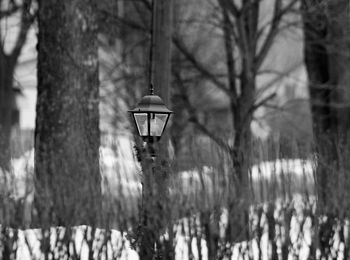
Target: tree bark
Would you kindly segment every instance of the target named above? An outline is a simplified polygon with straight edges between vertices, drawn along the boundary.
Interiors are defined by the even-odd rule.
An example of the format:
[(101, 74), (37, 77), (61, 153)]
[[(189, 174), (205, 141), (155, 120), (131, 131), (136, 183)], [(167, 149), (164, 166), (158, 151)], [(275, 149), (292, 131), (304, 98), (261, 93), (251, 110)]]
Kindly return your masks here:
[(0, 55), (0, 150), (2, 151), (0, 154), (0, 167), (5, 170), (9, 170), (10, 164), (9, 166), (11, 154), (10, 149), (10, 143), (12, 123), (12, 114), (15, 103), (15, 98), (14, 94), (13, 87), (14, 64), (10, 63), (9, 57), (2, 53)]
[[(316, 224), (316, 241), (321, 253), (321, 257), (327, 257), (331, 254), (329, 246), (333, 237), (334, 223), (345, 216), (342, 209), (348, 207), (337, 201), (341, 201), (347, 191), (339, 188), (344, 186), (344, 183), (348, 183), (348, 174), (350, 167), (349, 159), (350, 151), (350, 89), (349, 85), (350, 75), (348, 70), (350, 65), (350, 42), (348, 38), (350, 30), (349, 9), (349, 2), (345, 0), (330, 1), (310, 0), (302, 0), (302, 13), (304, 28), (304, 56), (309, 79), (309, 88), (313, 125), (314, 139), (317, 157), (316, 185), (318, 200), (318, 212), (323, 218), (316, 217), (317, 221), (322, 220)], [(346, 243), (344, 252), (349, 251)]]
[[(173, 244), (171, 234), (167, 240), (160, 241), (160, 237), (166, 229), (173, 229), (172, 224), (170, 210), (168, 203), (168, 183), (167, 183), (169, 171), (169, 135), (164, 131), (161, 141), (156, 148), (157, 155), (155, 161), (147, 160), (144, 161), (142, 167), (144, 177), (143, 186), (143, 223), (144, 230), (141, 241), (140, 256), (143, 259), (174, 259)], [(167, 106), (169, 103), (169, 91), (171, 75), (171, 53), (172, 31), (172, 10), (173, 0), (153, 0), (152, 20), (152, 37), (150, 59), (152, 59), (150, 71), (150, 83), (154, 85), (155, 93), (161, 97)], [(156, 250), (152, 250), (156, 246)]]
[[(347, 38), (349, 34), (349, 21), (347, 12), (349, 3), (345, 0), (335, 1), (328, 1), (325, 6), (320, 0), (303, 0), (303, 11), (304, 37), (305, 41), (304, 54), (306, 67), (309, 79), (309, 88), (313, 125), (314, 139), (318, 157), (317, 182), (319, 201), (322, 204), (330, 206), (333, 203), (327, 203), (333, 197), (331, 196), (333, 189), (331, 185), (336, 176), (334, 174), (342, 167), (349, 169), (349, 165), (341, 157), (349, 154), (350, 150), (349, 134), (350, 128), (350, 91), (349, 84), (350, 74), (348, 71), (350, 64), (349, 52), (350, 54), (350, 42)], [(334, 175), (329, 179), (330, 174)]]
[(99, 120), (99, 92), (98, 67), (96, 9), (92, 0), (75, 0), (69, 1), (39, 0), (38, 67), (38, 94), (36, 112), (37, 113), (35, 135), (35, 166), (36, 188), (35, 201), (36, 219), (40, 224), (73, 225), (83, 224), (96, 225), (99, 219), (101, 190), (99, 167), (99, 147), (100, 143)]
[(329, 1), (327, 12), (327, 18), (329, 22), (327, 40), (332, 42), (327, 47), (329, 55), (329, 65), (330, 85), (335, 87), (332, 103), (336, 125), (337, 141), (346, 145), (348, 150), (350, 147), (349, 141), (350, 135), (350, 74), (349, 70), (350, 64), (350, 42), (349, 38), (350, 30), (350, 24), (349, 13), (350, 3), (346, 0), (339, 0), (335, 1)]
[[(241, 11), (241, 17), (237, 16), (234, 11), (229, 12), (224, 8), (228, 6), (228, 1), (219, 1), (223, 10), (223, 26), (225, 47), (227, 59), (228, 78), (228, 82), (230, 94), (230, 105), (234, 132), (233, 137), (234, 142), (231, 151), (231, 155), (234, 172), (230, 182), (234, 188), (235, 194), (234, 199), (240, 201), (240, 203), (231, 200), (229, 210), (232, 219), (239, 220), (234, 222), (230, 223), (231, 232), (229, 232), (231, 241), (240, 241), (249, 240), (250, 236), (248, 214), (248, 209), (250, 201), (249, 180), (249, 170), (251, 163), (252, 139), (252, 135), (250, 127), (253, 118), (256, 87), (255, 83), (257, 67), (256, 60), (256, 52), (258, 28), (259, 2), (246, 1)], [(237, 72), (234, 49), (234, 43), (238, 46), (241, 58), (242, 68), (240, 73)], [(233, 29), (229, 14), (234, 17), (239, 37), (235, 37)], [(236, 85), (239, 85), (240, 93), (238, 93)], [(236, 84), (236, 76), (238, 80), (238, 84)]]

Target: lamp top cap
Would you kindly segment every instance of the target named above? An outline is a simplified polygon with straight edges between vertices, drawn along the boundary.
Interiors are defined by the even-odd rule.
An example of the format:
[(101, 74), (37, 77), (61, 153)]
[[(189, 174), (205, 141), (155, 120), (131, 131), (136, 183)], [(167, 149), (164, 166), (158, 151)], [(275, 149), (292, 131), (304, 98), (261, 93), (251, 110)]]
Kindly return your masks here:
[(167, 108), (164, 103), (162, 99), (157, 95), (150, 94), (152, 95), (147, 95), (143, 97), (142, 98), (138, 104), (137, 107), (129, 111), (129, 112), (134, 113), (141, 112), (145, 112), (164, 113), (172, 113), (172, 111)]

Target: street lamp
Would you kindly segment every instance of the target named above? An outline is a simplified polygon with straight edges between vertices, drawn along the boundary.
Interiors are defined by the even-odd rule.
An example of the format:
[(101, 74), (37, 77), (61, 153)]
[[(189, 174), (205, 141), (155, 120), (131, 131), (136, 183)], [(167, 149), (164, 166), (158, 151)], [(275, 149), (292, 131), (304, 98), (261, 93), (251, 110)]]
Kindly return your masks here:
[(150, 90), (150, 94), (143, 97), (138, 104), (137, 107), (132, 110), (129, 110), (135, 123), (139, 136), (141, 136), (146, 143), (150, 144), (159, 141), (164, 131), (167, 124), (172, 111), (167, 108), (161, 98), (153, 93), (153, 87), (151, 86)]

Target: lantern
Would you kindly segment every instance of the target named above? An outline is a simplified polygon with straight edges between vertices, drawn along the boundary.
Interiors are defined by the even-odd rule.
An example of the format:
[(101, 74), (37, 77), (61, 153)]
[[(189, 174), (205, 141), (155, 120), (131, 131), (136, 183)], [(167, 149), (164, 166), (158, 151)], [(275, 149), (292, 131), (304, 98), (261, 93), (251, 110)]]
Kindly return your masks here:
[(137, 107), (129, 111), (133, 117), (138, 133), (143, 139), (145, 142), (152, 143), (160, 140), (163, 133), (168, 122), (169, 118), (172, 113), (165, 105), (163, 101), (159, 96), (151, 94), (144, 96), (138, 104)]

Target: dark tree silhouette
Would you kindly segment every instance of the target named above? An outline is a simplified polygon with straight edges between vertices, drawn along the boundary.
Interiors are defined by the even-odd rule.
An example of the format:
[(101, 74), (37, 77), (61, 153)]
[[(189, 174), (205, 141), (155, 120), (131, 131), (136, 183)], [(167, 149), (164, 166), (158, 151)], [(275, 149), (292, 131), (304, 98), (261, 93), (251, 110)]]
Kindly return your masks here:
[(34, 5), (32, 0), (24, 0), (20, 1), (8, 1), (8, 5), (1, 4), (0, 11), (0, 20), (5, 19), (9, 19), (20, 12), (19, 27), (19, 32), (16, 38), (14, 46), (11, 51), (7, 53), (4, 46), (6, 31), (0, 31), (0, 108), (0, 150), (2, 151), (0, 154), (0, 166), (7, 170), (9, 167), (9, 163), (11, 154), (10, 149), (10, 141), (11, 131), (13, 124), (17, 123), (18, 119), (17, 112), (15, 108), (15, 91), (13, 87), (15, 67), (16, 67), (22, 48), (26, 41), (28, 31), (30, 28), (35, 18), (35, 12), (32, 11)]
[(97, 44), (96, 1), (75, 0), (67, 1), (41, 0), (39, 4), (38, 22), (39, 26), (38, 43), (38, 94), (36, 112), (37, 113), (35, 135), (35, 170), (36, 184), (35, 205), (36, 219), (43, 224), (51, 223), (60, 225), (85, 224), (95, 225), (99, 214), (101, 190), (100, 186), (99, 157), (100, 134), (99, 129), (99, 89)]
[[(326, 217), (325, 221), (318, 220), (317, 239), (322, 258), (330, 256), (335, 223), (344, 219), (349, 214), (346, 210), (349, 206), (347, 198), (349, 195), (348, 190), (350, 165), (348, 160), (350, 153), (350, 90), (349, 85), (350, 75), (349, 71), (350, 63), (350, 46), (349, 35), (350, 31), (349, 8), (349, 1), (343, 0), (334, 1), (328, 0), (302, 0), (302, 14), (303, 18), (305, 46), (304, 51), (305, 62), (309, 79), (309, 88), (313, 126), (315, 149), (317, 157), (316, 184), (318, 200), (318, 213)], [(345, 246), (344, 259), (348, 258), (349, 250), (348, 245), (342, 235), (341, 239)], [(315, 249), (310, 255), (316, 257)]]
[[(339, 171), (341, 166), (350, 169), (347, 161), (342, 160), (349, 154), (350, 148), (349, 136), (350, 130), (350, 110), (349, 106), (350, 98), (350, 90), (349, 86), (350, 74), (348, 70), (350, 63), (349, 52), (350, 54), (350, 42), (348, 38), (350, 30), (349, 13), (348, 15), (349, 2), (344, 0), (337, 1), (303, 0), (303, 17), (305, 41), (305, 62), (309, 78), (309, 87), (313, 124), (313, 128), (318, 158), (318, 178), (320, 202), (327, 204), (327, 200), (331, 199), (330, 192), (330, 181), (335, 177), (331, 170)], [(332, 173), (332, 179), (328, 178)]]

